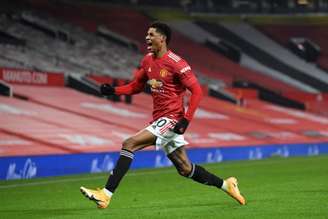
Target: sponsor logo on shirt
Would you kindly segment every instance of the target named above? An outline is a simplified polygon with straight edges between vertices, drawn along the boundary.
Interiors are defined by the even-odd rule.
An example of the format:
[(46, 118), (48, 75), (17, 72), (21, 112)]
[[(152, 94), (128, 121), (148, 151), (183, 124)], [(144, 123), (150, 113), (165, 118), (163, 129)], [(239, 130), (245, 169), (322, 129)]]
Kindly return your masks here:
[(160, 72), (160, 76), (162, 77), (166, 77), (168, 75), (168, 71), (165, 69), (161, 69)]
[(152, 92), (164, 92), (163, 87), (163, 82), (159, 80), (155, 79), (150, 79), (152, 80), (148, 80), (147, 82), (148, 86), (149, 84)]

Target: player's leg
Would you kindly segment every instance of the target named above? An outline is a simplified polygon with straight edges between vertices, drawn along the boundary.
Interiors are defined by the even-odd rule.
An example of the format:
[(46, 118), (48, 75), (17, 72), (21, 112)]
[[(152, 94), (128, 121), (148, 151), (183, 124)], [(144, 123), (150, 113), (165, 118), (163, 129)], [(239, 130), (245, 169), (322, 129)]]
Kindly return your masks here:
[(188, 177), (199, 183), (211, 186), (215, 186), (219, 188), (221, 188), (223, 184), (223, 180), (220, 178), (212, 174), (199, 165), (192, 164), (189, 159), (187, 155), (186, 151), (184, 147), (180, 147), (173, 152), (169, 154), (168, 153), (168, 157), (172, 162), (176, 168), (179, 174), (185, 177)]
[(129, 138), (123, 142), (123, 144), (119, 159), (118, 160), (115, 167), (112, 172), (106, 184), (106, 189), (112, 193), (115, 191), (119, 183), (128, 170), (129, 169), (134, 157), (134, 152), (143, 149), (143, 148), (154, 144), (156, 137), (152, 133), (145, 129), (136, 134), (136, 135)]
[(96, 202), (98, 208), (106, 208), (108, 205), (112, 196), (119, 184), (122, 179), (129, 169), (134, 157), (134, 152), (142, 149), (143, 148), (154, 144), (156, 137), (152, 133), (145, 129), (133, 136), (124, 141), (121, 151), (120, 156), (116, 164), (107, 181), (106, 185), (104, 189), (97, 190), (93, 190), (82, 187), (80, 189), (83, 194), (88, 198)]
[(224, 180), (213, 174), (209, 172), (201, 166), (194, 164), (190, 162), (184, 147), (180, 147), (167, 155), (174, 165), (180, 175), (190, 178), (199, 183), (210, 186), (214, 186), (221, 189), (235, 199), (241, 204), (244, 205), (245, 201), (244, 197), (240, 193), (237, 184), (237, 180), (233, 177), (227, 178), (229, 179)]

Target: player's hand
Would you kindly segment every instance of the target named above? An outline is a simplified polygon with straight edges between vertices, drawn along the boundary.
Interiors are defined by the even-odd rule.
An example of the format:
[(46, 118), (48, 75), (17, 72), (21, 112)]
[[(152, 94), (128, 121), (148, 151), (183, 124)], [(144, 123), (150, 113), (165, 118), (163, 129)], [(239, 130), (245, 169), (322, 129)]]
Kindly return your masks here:
[(183, 134), (186, 130), (189, 124), (189, 121), (185, 118), (183, 118), (178, 121), (173, 129), (173, 133), (174, 132), (178, 134)]
[(115, 94), (115, 88), (109, 84), (102, 84), (100, 87), (100, 93), (105, 96), (107, 96)]

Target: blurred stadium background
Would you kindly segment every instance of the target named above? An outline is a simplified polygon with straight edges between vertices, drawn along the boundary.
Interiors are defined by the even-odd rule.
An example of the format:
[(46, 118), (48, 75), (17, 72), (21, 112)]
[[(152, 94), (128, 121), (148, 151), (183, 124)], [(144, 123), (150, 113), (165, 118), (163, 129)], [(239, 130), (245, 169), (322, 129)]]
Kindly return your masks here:
[[(190, 144), (188, 148), (192, 161), (200, 163), (213, 163), (231, 160), (256, 160), (270, 157), (315, 156), (328, 153), (328, 0), (121, 0), (78, 0), (2, 0), (0, 10), (0, 180), (33, 178), (71, 174), (109, 172), (114, 166), (123, 140), (145, 126), (150, 119), (152, 106), (151, 98), (146, 89), (144, 93), (136, 96), (126, 96), (105, 98), (98, 95), (97, 86), (105, 82), (119, 85), (128, 83), (146, 50), (144, 43), (145, 33), (149, 24), (155, 20), (165, 21), (174, 29), (170, 48), (189, 62), (196, 73), (202, 85), (205, 95), (186, 136)], [(148, 168), (172, 166), (162, 152), (151, 148), (138, 154), (132, 168)]]

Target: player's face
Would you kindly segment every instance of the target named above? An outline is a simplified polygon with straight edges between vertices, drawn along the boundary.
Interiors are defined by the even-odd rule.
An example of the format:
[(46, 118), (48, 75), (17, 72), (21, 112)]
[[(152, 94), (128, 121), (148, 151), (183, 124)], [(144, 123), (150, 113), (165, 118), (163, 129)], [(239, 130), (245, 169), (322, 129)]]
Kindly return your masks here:
[(160, 51), (165, 44), (165, 36), (160, 33), (156, 31), (156, 28), (152, 28), (152, 27), (148, 29), (146, 37), (147, 49), (149, 52), (158, 53), (158, 51)]

